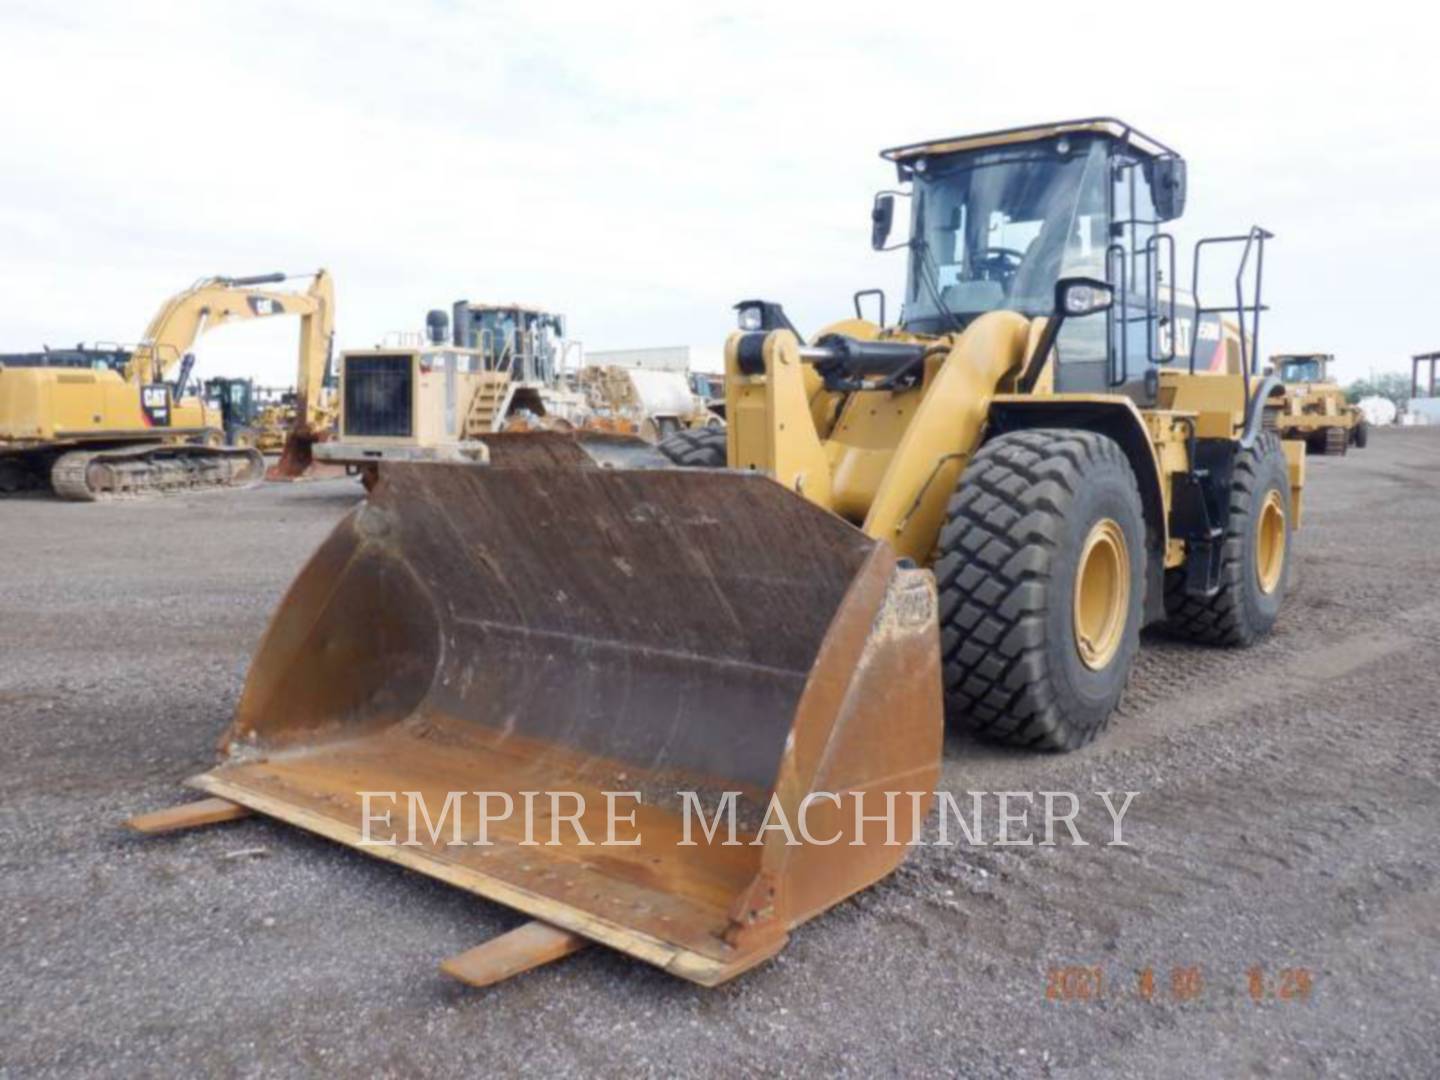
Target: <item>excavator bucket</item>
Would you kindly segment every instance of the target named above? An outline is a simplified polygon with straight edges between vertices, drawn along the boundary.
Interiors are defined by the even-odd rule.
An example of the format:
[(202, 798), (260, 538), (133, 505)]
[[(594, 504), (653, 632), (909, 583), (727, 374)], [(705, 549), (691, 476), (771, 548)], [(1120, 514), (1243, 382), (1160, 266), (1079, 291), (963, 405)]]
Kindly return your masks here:
[(228, 817), (227, 804), (277, 818), (526, 912), (545, 926), (515, 937), (501, 965), (508, 974), (595, 940), (704, 985), (719, 984), (776, 953), (794, 926), (894, 870), (925, 815), (941, 761), (942, 711), (935, 595), (931, 575), (899, 563), (889, 547), (758, 474), (626, 465), (628, 438), (547, 433), (493, 437), (490, 464), (387, 464), (369, 498), (342, 521), (295, 580), (261, 643), (217, 767), (190, 782), (213, 797), (196, 814), (210, 821)]
[(276, 462), (267, 469), (265, 479), (271, 482), (293, 482), (301, 480), (334, 479), (345, 475), (344, 467), (316, 461), (313, 452), (313, 445), (324, 438), (306, 429), (296, 427), (287, 432), (280, 454)]

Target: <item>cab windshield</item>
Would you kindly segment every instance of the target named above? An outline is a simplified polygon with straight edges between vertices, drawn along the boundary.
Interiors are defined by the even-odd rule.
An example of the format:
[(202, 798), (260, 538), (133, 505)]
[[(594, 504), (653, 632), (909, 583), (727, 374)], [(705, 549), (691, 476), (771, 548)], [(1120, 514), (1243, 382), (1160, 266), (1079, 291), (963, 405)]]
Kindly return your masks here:
[(1287, 383), (1303, 383), (1324, 381), (1324, 363), (1321, 357), (1291, 357), (1282, 360), (1280, 366), (1281, 381)]
[(1055, 282), (1064, 275), (1105, 278), (1108, 225), (1106, 168), (1107, 150), (1104, 140), (1069, 137), (1038, 144), (979, 150), (934, 157), (913, 178), (911, 257), (904, 324), (922, 332), (937, 332), (991, 310), (1008, 309), (1033, 317), (1053, 310)]

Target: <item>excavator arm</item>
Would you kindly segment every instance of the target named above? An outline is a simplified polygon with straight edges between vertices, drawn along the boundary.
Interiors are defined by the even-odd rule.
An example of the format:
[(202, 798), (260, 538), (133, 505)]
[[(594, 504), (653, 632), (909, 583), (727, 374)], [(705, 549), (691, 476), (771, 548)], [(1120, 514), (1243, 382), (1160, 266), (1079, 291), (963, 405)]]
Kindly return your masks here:
[[(329, 274), (323, 269), (316, 272), (306, 293), (263, 290), (255, 286), (282, 283), (288, 277), (281, 273), (238, 278), (216, 277), (204, 279), (167, 300), (155, 315), (125, 369), (126, 380), (139, 384), (165, 381), (205, 331), (228, 322), (281, 315), (294, 315), (302, 318), (297, 393), (302, 404), (318, 405), (320, 387), (328, 363), (334, 320), (333, 287)], [(299, 409), (296, 416), (310, 419), (306, 409)]]
[(280, 459), (267, 473), (267, 478), (274, 480), (292, 480), (315, 475), (320, 467), (314, 461), (312, 451), (313, 444), (327, 437), (322, 411), (324, 383), (331, 361), (334, 331), (334, 303), (333, 280), (326, 271), (320, 270), (316, 274), (308, 291), (302, 298), (310, 308), (302, 313), (294, 422), (286, 436)]
[(333, 280), (324, 269), (317, 272), (304, 298), (312, 309), (301, 313), (301, 326), (296, 391), (296, 425), (308, 433), (317, 427), (324, 382), (331, 360), (334, 332), (334, 303)]

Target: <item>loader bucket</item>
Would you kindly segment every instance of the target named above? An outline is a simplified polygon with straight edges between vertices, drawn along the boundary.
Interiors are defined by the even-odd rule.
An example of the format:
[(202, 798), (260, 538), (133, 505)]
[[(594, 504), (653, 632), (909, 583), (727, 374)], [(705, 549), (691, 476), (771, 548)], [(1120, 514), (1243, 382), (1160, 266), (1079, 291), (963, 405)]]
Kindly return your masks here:
[[(929, 803), (904, 796), (887, 824), (885, 791), (930, 793), (938, 773), (943, 729), (935, 594), (929, 573), (900, 566), (890, 548), (759, 475), (723, 471), (599, 466), (578, 435), (502, 436), (492, 448), (492, 465), (387, 464), (368, 500), (342, 521), (294, 582), (261, 643), (216, 768), (190, 782), (204, 791), (430, 875), (709, 986), (774, 955), (792, 927), (891, 872)], [(798, 842), (787, 843), (777, 812)]]

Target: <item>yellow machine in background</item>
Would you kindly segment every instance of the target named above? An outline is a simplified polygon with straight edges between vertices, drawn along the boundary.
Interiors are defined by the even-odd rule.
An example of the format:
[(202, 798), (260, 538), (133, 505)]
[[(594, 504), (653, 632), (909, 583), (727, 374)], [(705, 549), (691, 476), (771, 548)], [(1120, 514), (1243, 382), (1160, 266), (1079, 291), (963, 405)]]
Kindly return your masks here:
[[(1181, 215), (1186, 168), (1177, 153), (1119, 121), (1096, 119), (938, 140), (887, 151), (912, 201), (908, 277), (901, 320), (845, 318), (805, 341), (776, 303), (748, 302), (726, 347), (728, 429), (711, 431), (707, 448), (574, 433), (482, 434), (489, 464), (387, 463), (369, 500), (341, 522), (294, 582), (259, 648), (218, 767), (191, 782), (213, 800), (136, 823), (147, 830), (198, 824), (253, 810), (361, 847), (361, 791), (423, 792), (432, 814), (452, 791), (581, 793), (551, 844), (527, 843), (523, 816), (496, 822), (475, 802), (445, 806), (457, 836), (489, 836), (486, 848), (458, 846), (424, 831), (374, 853), (527, 912), (538, 921), (451, 960), (444, 970), (481, 985), (597, 940), (701, 984), (718, 984), (777, 953), (795, 926), (894, 870), (923, 820), (941, 763), (943, 720), (1025, 748), (1077, 748), (1106, 726), (1122, 693), (1147, 621), (1203, 642), (1245, 646), (1269, 632), (1282, 605), (1303, 483), (1303, 448), (1262, 429), (1263, 408), (1279, 385), (1256, 375), (1260, 281), (1233, 314), (1234, 371), (1210, 371), (1197, 325), (1224, 312), (1197, 302), (1184, 314), (1167, 277), (1172, 242), (1157, 224)], [(586, 844), (577, 832), (604, 836), (605, 791), (633, 792), (638, 815), (623, 847)], [(711, 820), (730, 797), (739, 836), (699, 834), (682, 792)], [(1223, 242), (1255, 269), (1268, 234), (1255, 228)], [(873, 244), (885, 248), (896, 198), (885, 193), (873, 205)]]
[(724, 426), (723, 419), (708, 409), (705, 402), (695, 391), (686, 371), (649, 369), (621, 364), (587, 364), (574, 373), (575, 386), (584, 394), (590, 414), (582, 425), (589, 430), (604, 429), (634, 433), (653, 443), (681, 431)]
[(167, 300), (154, 317), (137, 347), (71, 350), (52, 359), (49, 353), (0, 357), (0, 492), (48, 486), (64, 499), (83, 500), (212, 486), (244, 486), (262, 480), (265, 460), (253, 447), (225, 447), (221, 414), (189, 387), (194, 342), (207, 329), (233, 321), (289, 314), (301, 317), (302, 368), (307, 355), (328, 350), (333, 313), (330, 277), (321, 269), (305, 293), (267, 290), (257, 287), (286, 281), (286, 274), (207, 278)]
[(1349, 402), (1343, 389), (1330, 378), (1329, 370), (1334, 355), (1321, 353), (1291, 354), (1272, 355), (1271, 365), (1284, 387), (1283, 401), (1273, 416), (1275, 427), (1285, 438), (1304, 440), (1310, 451), (1331, 455), (1344, 455), (1350, 446), (1364, 448), (1368, 441), (1368, 427), (1362, 410)]
[(581, 423), (589, 408), (585, 395), (569, 386), (564, 367), (563, 317), (520, 305), (483, 305), (463, 301), (456, 304), (454, 328), (445, 311), (430, 311), (423, 340), (403, 339), (394, 347), (344, 351), (339, 362), (340, 407), (336, 439), (315, 448), (316, 460), (358, 470), (373, 484), (375, 466), (381, 461), (474, 460), (484, 458), (483, 436), (506, 430), (567, 430)]
[[(219, 411), (227, 445), (253, 447), (265, 454), (280, 455), (298, 422), (297, 395), (295, 389), (256, 385), (252, 378), (212, 377), (204, 380), (204, 397), (208, 404)], [(332, 434), (337, 410), (333, 387), (327, 386), (321, 390), (319, 406), (311, 410), (313, 430)]]
[(258, 446), (263, 452), (283, 454), (287, 442), (300, 427), (309, 434), (311, 443), (333, 437), (337, 427), (339, 411), (338, 395), (334, 386), (325, 385), (321, 390), (315, 403), (302, 410), (295, 391), (283, 391), (277, 400), (263, 404), (257, 414)]

